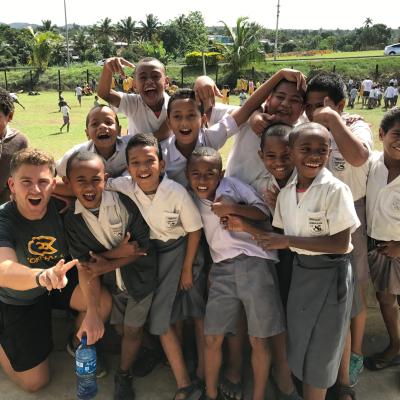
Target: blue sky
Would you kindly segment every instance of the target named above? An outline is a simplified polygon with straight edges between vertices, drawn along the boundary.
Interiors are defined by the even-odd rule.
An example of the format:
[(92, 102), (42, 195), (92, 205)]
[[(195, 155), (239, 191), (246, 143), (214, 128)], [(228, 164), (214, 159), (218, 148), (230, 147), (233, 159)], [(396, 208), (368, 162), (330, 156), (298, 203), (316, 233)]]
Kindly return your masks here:
[[(66, 0), (68, 23), (77, 23), (83, 25), (90, 25), (108, 16), (116, 23), (121, 19), (130, 16), (135, 20), (145, 19), (145, 15), (151, 13), (156, 14), (162, 23), (181, 14), (186, 14), (192, 10), (201, 11), (207, 25), (219, 25), (218, 21), (222, 20), (233, 26), (238, 16), (248, 16), (251, 20), (259, 23), (268, 28), (275, 28), (277, 0), (220, 0), (183, 1), (179, 0), (153, 0), (148, 2), (137, 0), (119, 0), (109, 3), (105, 0)], [(380, 0), (375, 2), (356, 0), (281, 0), (280, 27), (285, 28), (324, 29), (351, 29), (361, 26), (367, 17), (371, 17), (374, 23), (383, 23), (393, 28), (397, 28), (400, 24), (398, 17), (399, 4), (396, 0)], [(64, 0), (10, 0), (6, 7), (2, 7), (0, 15), (0, 21), (5, 23), (18, 22), (41, 23), (41, 20), (48, 19), (58, 25), (64, 25)]]

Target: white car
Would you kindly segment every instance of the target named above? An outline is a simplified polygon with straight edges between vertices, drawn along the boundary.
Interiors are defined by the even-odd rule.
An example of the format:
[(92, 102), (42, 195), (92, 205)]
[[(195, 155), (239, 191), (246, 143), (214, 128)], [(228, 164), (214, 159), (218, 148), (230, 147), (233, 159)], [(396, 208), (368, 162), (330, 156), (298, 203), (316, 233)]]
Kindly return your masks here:
[(398, 44), (394, 44), (386, 46), (384, 50), (384, 55), (400, 55), (400, 43), (396, 43)]
[(103, 60), (99, 60), (97, 63), (98, 66), (104, 66), (104, 64), (106, 60), (107, 59), (101, 59)]

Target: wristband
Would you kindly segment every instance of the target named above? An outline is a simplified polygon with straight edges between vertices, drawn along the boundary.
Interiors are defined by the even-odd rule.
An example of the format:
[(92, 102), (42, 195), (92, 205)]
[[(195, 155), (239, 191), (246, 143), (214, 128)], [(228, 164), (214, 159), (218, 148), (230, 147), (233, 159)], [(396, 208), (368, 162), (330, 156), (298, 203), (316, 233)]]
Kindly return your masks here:
[(41, 275), (45, 272), (45, 269), (44, 269), (40, 271), (36, 274), (35, 279), (35, 281), (37, 285), (37, 287), (39, 287), (43, 288), (45, 287), (41, 285), (39, 279)]

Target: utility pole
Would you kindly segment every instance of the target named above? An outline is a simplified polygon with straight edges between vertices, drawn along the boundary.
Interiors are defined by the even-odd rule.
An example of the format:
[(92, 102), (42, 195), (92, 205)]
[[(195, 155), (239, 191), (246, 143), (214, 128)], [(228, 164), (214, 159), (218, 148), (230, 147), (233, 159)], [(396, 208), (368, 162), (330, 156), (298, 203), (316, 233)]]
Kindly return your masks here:
[(278, 59), (277, 58), (278, 48), (278, 42), (279, 24), (280, 6), (280, 0), (278, 0), (277, 4), (277, 8), (276, 27), (275, 37), (274, 52), (274, 60)]
[(65, 23), (66, 34), (67, 52), (67, 65), (69, 69), (70, 63), (70, 58), (69, 45), (68, 28), (67, 17), (66, 4), (66, 0), (64, 0), (64, 5)]

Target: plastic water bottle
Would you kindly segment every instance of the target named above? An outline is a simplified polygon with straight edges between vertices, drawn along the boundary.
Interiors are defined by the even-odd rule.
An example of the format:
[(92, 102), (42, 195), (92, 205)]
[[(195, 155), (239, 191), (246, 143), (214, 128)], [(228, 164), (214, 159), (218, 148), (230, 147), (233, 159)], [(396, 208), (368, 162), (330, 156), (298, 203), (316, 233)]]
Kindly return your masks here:
[(86, 336), (83, 336), (80, 344), (76, 351), (75, 356), (76, 365), (77, 385), (77, 398), (80, 400), (87, 400), (92, 399), (96, 396), (97, 392), (96, 369), (96, 350), (94, 346), (87, 346), (87, 340)]

